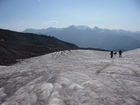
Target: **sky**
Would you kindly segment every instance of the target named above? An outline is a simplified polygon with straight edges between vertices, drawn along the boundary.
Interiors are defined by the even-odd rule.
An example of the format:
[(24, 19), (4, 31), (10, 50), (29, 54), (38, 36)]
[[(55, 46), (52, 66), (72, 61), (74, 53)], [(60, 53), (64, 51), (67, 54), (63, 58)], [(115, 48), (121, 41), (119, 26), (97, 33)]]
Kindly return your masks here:
[(96, 26), (101, 28), (114, 29), (121, 29), (133, 31), (140, 31), (140, 0), (0, 0), (0, 28), (13, 30), (18, 31), (23, 31), (24, 29), (31, 28), (39, 29), (51, 27), (59, 27), (57, 28), (63, 27), (67, 27), (71, 25), (86, 25), (90, 27), (94, 27)]

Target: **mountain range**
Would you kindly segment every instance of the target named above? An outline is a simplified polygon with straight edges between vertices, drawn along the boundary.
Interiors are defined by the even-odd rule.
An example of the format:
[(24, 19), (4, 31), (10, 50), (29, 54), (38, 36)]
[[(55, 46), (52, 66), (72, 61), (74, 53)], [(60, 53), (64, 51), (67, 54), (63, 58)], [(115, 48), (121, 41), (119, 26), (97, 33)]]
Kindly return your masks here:
[(18, 60), (17, 59), (29, 58), (30, 57), (42, 55), (44, 54), (53, 52), (63, 50), (67, 50), (79, 48), (75, 45), (67, 42), (65, 42), (54, 37), (49, 36), (37, 35), (38, 34), (25, 33), (17, 32), (8, 30), (0, 29), (0, 65), (9, 65), (14, 63)]
[(108, 50), (131, 50), (136, 48), (140, 48), (140, 32), (134, 32), (122, 30), (116, 30), (102, 29), (97, 27), (91, 28), (87, 26), (75, 26), (74, 25), (64, 28), (56, 28), (52, 27), (45, 29), (27, 29), (22, 32), (27, 33), (31, 33), (42, 34), (47, 35), (54, 36), (62, 40), (73, 43), (81, 47), (86, 48), (96, 48)]

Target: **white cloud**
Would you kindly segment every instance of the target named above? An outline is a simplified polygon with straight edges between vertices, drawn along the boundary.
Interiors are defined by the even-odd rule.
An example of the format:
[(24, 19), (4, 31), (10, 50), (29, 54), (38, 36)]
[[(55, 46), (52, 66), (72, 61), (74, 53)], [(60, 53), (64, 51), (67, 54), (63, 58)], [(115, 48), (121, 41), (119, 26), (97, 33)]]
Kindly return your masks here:
[(60, 23), (56, 20), (51, 20), (46, 23), (48, 24), (56, 24)]
[(46, 22), (43, 22), (43, 25), (48, 26), (54, 26), (60, 23), (58, 22), (60, 21), (54, 20), (50, 20)]

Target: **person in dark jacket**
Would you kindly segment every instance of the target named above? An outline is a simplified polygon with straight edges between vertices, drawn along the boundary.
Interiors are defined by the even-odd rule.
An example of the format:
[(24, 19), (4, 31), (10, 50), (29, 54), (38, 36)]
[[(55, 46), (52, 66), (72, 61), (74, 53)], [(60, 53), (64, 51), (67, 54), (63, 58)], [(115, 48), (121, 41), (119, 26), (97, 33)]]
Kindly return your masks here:
[(110, 57), (113, 58), (113, 51), (110, 52)]
[(122, 57), (122, 51), (120, 49), (119, 53), (119, 57)]

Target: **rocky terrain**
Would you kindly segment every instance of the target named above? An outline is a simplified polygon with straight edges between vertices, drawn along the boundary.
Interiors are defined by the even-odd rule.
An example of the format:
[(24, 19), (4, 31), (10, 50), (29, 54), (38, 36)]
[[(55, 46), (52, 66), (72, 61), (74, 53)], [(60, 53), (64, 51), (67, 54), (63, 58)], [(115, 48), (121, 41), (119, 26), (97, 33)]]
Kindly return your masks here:
[(28, 58), (35, 56), (37, 56), (53, 52), (63, 50), (77, 49), (78, 47), (76, 45), (69, 43), (65, 42), (54, 37), (40, 35), (28, 33), (23, 33), (7, 30), (0, 29), (0, 65), (10, 65), (17, 62), (17, 61), (21, 59)]
[(24, 60), (14, 65), (10, 66), (0, 66), (0, 104), (3, 105), (140, 105), (140, 49), (124, 52), (122, 58), (119, 58), (117, 54), (112, 60), (109, 56), (109, 52), (90, 50), (76, 50), (55, 52), (50, 54), (45, 55)]

